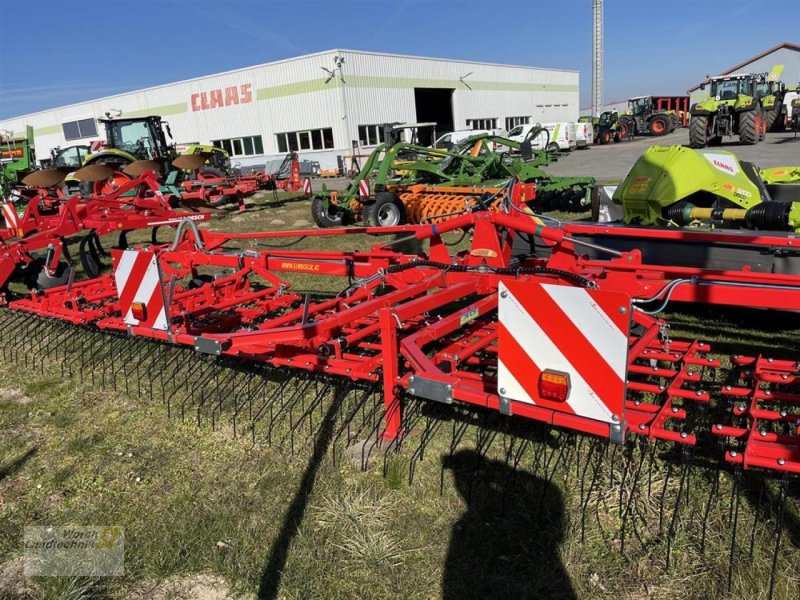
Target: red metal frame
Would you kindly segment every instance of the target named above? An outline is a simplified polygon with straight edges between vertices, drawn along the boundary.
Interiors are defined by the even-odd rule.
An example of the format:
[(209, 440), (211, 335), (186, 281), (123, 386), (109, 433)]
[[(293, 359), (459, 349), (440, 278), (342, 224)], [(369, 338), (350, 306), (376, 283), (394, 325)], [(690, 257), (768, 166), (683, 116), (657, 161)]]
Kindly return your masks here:
[[(112, 275), (38, 293), (10, 305), (14, 309), (191, 347), (195, 350), (340, 377), (383, 383), (386, 439), (402, 436), (402, 407), (405, 397), (417, 396), (449, 403), (465, 403), (604, 437), (612, 436), (610, 425), (567, 412), (500, 398), (497, 388), (497, 300), (499, 282), (508, 281), (588, 286), (629, 293), (633, 298), (650, 297), (648, 286), (664, 283), (665, 268), (637, 264), (635, 251), (609, 261), (587, 261), (580, 256), (566, 231), (541, 225), (520, 213), (468, 213), (438, 225), (248, 234), (205, 232), (187, 233), (175, 245), (156, 248), (169, 320), (169, 331), (124, 324)], [(800, 395), (794, 389), (798, 364), (738, 357), (729, 362), (741, 372), (737, 384), (725, 386), (704, 375), (708, 369), (721, 370), (726, 363), (710, 357), (708, 344), (669, 340), (666, 323), (635, 309), (630, 317), (641, 333), (629, 336), (628, 381), (620, 432), (694, 445), (704, 432), (723, 436), (727, 460), (747, 466), (800, 473)], [(253, 240), (308, 235), (396, 234), (403, 232), (431, 243), (426, 255), (403, 254), (379, 243), (367, 252), (229, 249)], [(283, 274), (295, 272), (339, 277), (348, 282), (337, 296), (312, 299), (293, 290)], [(520, 231), (554, 245), (550, 258), (511, 259), (513, 239)], [(451, 255), (441, 236), (446, 232), (472, 229), (471, 249)], [(201, 272), (218, 271), (219, 277), (196, 288), (187, 284)], [(709, 433), (702, 418), (712, 408), (718, 419)], [(744, 406), (731, 408), (730, 398), (741, 399)], [(713, 273), (713, 278), (737, 276)]]
[(148, 171), (124, 184), (110, 194), (100, 197), (49, 195), (46, 190), (41, 190), (29, 202), (16, 230), (0, 229), (0, 288), (6, 284), (18, 265), (30, 263), (34, 260), (32, 253), (50, 248), (48, 268), (54, 269), (63, 255), (62, 241), (66, 238), (94, 231), (98, 236), (114, 233), (161, 226), (176, 227), (182, 220), (205, 221), (210, 217), (210, 213), (202, 212), (190, 213), (174, 210), (162, 192), (154, 174)]

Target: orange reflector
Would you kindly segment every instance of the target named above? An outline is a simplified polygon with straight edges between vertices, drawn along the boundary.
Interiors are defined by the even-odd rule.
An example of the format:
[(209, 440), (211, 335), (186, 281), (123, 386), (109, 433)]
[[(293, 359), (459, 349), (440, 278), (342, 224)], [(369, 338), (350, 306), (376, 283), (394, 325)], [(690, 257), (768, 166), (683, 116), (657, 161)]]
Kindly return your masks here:
[(566, 401), (570, 391), (570, 378), (568, 373), (551, 370), (545, 370), (540, 374), (539, 385), (539, 393), (542, 399), (560, 402)]
[(133, 302), (131, 305), (131, 311), (133, 318), (139, 321), (145, 321), (147, 312), (146, 308), (146, 304), (142, 302)]

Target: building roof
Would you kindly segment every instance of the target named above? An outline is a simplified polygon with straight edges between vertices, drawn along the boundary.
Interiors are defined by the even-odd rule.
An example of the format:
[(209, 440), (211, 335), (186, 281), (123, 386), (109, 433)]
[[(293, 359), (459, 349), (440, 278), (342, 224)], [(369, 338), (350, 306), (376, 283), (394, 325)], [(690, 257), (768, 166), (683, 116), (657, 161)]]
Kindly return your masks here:
[[(789, 42), (782, 42), (744, 61), (733, 66), (719, 74), (719, 76), (723, 76), (731, 74), (751, 63), (779, 50), (784, 48), (800, 52), (800, 45)], [(689, 93), (700, 88), (704, 81), (688, 89), (687, 92)]]

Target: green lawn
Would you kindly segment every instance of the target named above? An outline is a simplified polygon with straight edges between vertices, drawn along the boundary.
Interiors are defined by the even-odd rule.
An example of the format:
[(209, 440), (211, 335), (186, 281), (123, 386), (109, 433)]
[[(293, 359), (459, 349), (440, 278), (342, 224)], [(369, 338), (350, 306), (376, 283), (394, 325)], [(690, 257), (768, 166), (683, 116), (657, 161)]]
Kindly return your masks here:
[[(229, 593), (247, 598), (691, 598), (767, 598), (777, 522), (783, 523), (774, 598), (795, 599), (800, 591), (800, 487), (789, 484), (786, 510), (781, 514), (778, 482), (747, 474), (734, 490), (734, 475), (697, 465), (687, 469), (688, 459), (665, 444), (613, 446), (516, 420), (421, 402), (409, 402), (404, 443), (375, 448), (369, 438), (379, 425), (380, 401), (369, 391), (295, 380), (283, 386), (286, 374), (216, 364), (187, 351), (110, 339), (91, 332), (69, 333), (50, 324), (27, 324), (25, 339), (9, 336), (19, 317), (0, 312), (0, 344), (4, 366), (0, 382), (0, 597), (64, 598), (220, 598)], [(117, 525), (125, 528), (125, 576), (120, 578), (19, 580), (22, 529), (27, 525)], [(734, 348), (797, 359), (799, 320), (767, 312), (704, 310), (669, 313), (673, 337), (702, 337), (729, 353)], [(281, 195), (256, 210), (216, 217), (208, 227), (231, 231), (310, 227), (309, 202)], [(318, 246), (320, 240), (302, 240), (295, 248)], [(341, 240), (323, 237), (324, 247), (335, 248)], [(366, 248), (376, 240), (361, 238), (351, 242)]]

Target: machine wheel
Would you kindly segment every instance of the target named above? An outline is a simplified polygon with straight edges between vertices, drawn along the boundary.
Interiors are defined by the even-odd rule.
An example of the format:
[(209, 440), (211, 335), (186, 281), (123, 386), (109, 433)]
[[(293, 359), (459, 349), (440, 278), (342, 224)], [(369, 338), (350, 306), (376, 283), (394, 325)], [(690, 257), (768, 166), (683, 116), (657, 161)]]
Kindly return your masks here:
[(753, 145), (757, 144), (761, 136), (762, 121), (760, 112), (756, 110), (750, 110), (739, 113), (739, 136), (741, 144)]
[(326, 228), (341, 227), (344, 223), (344, 217), (345, 213), (342, 208), (329, 202), (325, 202), (322, 197), (316, 196), (312, 200), (311, 210), (313, 219), (320, 228)]
[(708, 145), (708, 116), (692, 116), (690, 120), (689, 133), (690, 147), (695, 148), (702, 148)]
[(60, 260), (53, 275), (48, 274), (44, 267), (44, 260), (38, 259), (25, 268), (25, 273), (24, 277), (26, 285), (30, 289), (45, 290), (68, 284), (70, 273), (70, 268), (66, 262)]
[(662, 115), (657, 115), (652, 118), (648, 124), (648, 130), (651, 135), (657, 137), (665, 135), (671, 131), (669, 119)]
[(630, 136), (631, 130), (631, 124), (626, 120), (619, 120), (617, 123), (617, 127), (614, 136), (614, 142), (619, 142), (624, 140)]
[(212, 177), (221, 177), (223, 178), (228, 176), (223, 170), (216, 167), (210, 166), (204, 166), (200, 168), (199, 173), (202, 175), (206, 175)]
[(367, 226), (380, 227), (384, 227), (401, 225), (406, 222), (406, 213), (405, 206), (392, 192), (378, 192), (375, 196), (375, 201), (369, 204), (364, 205), (362, 212), (362, 220)]
[(549, 152), (557, 152), (560, 150), (559, 146), (555, 143), (551, 143), (547, 145), (546, 150)]
[(607, 129), (604, 129), (600, 134), (599, 138), (599, 142), (601, 145), (605, 145), (610, 143), (612, 138), (611, 131)]
[(209, 206), (215, 208), (219, 208), (229, 204), (238, 203), (238, 196), (235, 194), (227, 194), (219, 196), (216, 200), (209, 201)]

